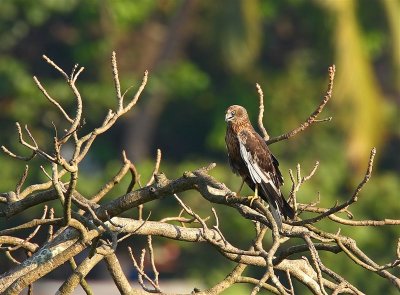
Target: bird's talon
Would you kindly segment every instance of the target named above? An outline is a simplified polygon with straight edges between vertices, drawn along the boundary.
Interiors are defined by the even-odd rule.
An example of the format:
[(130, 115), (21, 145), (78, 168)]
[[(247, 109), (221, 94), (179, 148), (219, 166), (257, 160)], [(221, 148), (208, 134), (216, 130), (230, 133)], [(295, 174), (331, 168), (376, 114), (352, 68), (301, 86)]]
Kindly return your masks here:
[(257, 196), (249, 196), (247, 197), (250, 201), (250, 207), (251, 207), (253, 202), (258, 199), (260, 198)]
[(235, 192), (229, 192), (231, 193), (227, 193), (225, 196), (225, 201), (228, 202), (228, 199), (233, 197), (233, 198), (237, 196)]

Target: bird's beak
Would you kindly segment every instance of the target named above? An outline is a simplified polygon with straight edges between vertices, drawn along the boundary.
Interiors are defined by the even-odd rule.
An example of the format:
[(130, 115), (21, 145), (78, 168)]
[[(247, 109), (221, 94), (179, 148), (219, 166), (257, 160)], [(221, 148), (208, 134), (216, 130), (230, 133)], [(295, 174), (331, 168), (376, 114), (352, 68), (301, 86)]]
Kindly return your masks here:
[(225, 122), (228, 122), (232, 120), (234, 116), (229, 113), (226, 113), (225, 118)]

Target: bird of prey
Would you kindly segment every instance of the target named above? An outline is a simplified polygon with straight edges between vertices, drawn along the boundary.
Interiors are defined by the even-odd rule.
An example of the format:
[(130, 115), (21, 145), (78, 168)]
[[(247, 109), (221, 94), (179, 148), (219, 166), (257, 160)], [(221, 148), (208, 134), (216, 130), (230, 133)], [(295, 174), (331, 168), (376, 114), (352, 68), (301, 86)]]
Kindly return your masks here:
[(277, 160), (270, 151), (264, 139), (256, 132), (252, 126), (245, 108), (238, 105), (231, 105), (226, 112), (225, 119), (227, 126), (225, 140), (228, 152), (229, 163), (234, 173), (242, 177), (243, 181), (238, 192), (240, 192), (244, 182), (255, 192), (255, 196), (252, 197), (252, 201), (259, 196), (268, 203), (271, 212), (280, 230), (282, 227), (282, 217), (294, 219), (294, 211), (286, 201), (280, 189), (283, 184), (283, 178), (278, 166), (280, 165)]

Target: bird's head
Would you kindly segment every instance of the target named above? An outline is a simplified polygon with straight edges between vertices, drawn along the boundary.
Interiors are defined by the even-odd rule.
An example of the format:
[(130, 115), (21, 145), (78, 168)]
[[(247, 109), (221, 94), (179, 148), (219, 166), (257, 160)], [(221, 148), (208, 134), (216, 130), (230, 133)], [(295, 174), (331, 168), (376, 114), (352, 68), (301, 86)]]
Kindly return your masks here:
[(225, 120), (227, 123), (231, 123), (235, 124), (238, 123), (242, 121), (247, 121), (248, 119), (248, 115), (246, 110), (244, 107), (237, 105), (231, 105), (227, 110), (225, 116)]

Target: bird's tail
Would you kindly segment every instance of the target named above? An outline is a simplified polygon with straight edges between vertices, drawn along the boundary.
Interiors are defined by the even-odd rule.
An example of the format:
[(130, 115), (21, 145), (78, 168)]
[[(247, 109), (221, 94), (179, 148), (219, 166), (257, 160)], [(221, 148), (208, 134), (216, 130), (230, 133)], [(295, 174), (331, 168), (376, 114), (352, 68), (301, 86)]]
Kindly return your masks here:
[[(288, 219), (292, 219), (295, 217), (295, 213), (291, 206), (288, 204), (283, 195), (279, 190), (279, 194), (269, 185), (261, 184), (262, 190), (261, 197), (268, 202), (270, 209), (274, 219), (278, 226), (279, 230), (283, 229), (282, 228), (282, 218)], [(274, 195), (274, 198), (270, 197)]]
[(270, 204), (271, 212), (276, 223), (277, 223), (279, 230), (283, 229), (282, 228), (282, 216), (286, 219), (294, 219), (295, 215), (295, 213), (293, 209), (284, 198), (282, 195), (282, 202), (283, 200), (281, 207), (276, 201), (274, 205)]
[[(275, 203), (273, 206), (273, 204), (269, 204), (270, 206), (270, 210), (275, 221), (280, 231), (282, 228), (282, 213), (280, 211), (278, 204)], [(274, 205), (278, 206), (276, 207), (276, 209)]]
[(284, 198), (282, 195), (283, 204), (282, 208), (283, 214), (284, 215), (286, 219), (294, 219), (295, 215), (294, 209), (292, 208)]

